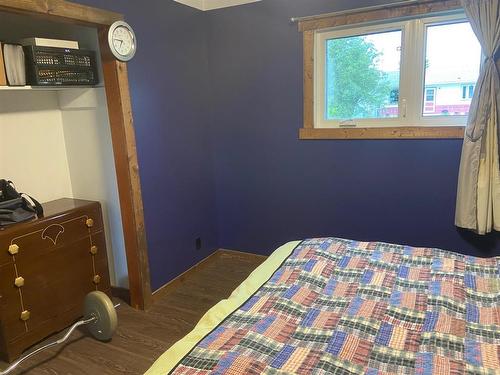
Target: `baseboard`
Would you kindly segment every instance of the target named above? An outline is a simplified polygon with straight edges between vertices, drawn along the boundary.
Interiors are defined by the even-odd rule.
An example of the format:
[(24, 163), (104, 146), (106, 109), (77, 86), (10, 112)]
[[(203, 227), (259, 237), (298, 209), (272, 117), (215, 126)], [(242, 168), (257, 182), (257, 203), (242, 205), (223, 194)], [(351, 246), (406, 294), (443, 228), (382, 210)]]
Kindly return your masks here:
[(130, 305), (130, 290), (126, 288), (120, 287), (111, 287), (111, 293), (113, 297), (115, 297), (119, 298), (129, 305)]
[(154, 303), (160, 298), (170, 293), (176, 289), (179, 285), (183, 283), (185, 279), (205, 265), (209, 260), (217, 254), (218, 249), (211, 254), (194, 265), (184, 272), (155, 291), (153, 292), (152, 297)]
[(187, 270), (152, 293), (153, 304), (159, 299), (170, 293), (174, 291), (188, 278), (194, 273), (202, 268), (214, 257), (219, 256), (224, 253), (229, 254), (240, 256), (249, 256), (263, 258), (267, 258), (266, 256), (244, 252), (234, 250), (224, 249), (217, 249), (217, 250), (191, 267)]
[(229, 253), (242, 256), (250, 256), (258, 258), (267, 259), (268, 257), (268, 256), (241, 251), (237, 250), (227, 249), (222, 248), (217, 250), (217, 251), (223, 253)]

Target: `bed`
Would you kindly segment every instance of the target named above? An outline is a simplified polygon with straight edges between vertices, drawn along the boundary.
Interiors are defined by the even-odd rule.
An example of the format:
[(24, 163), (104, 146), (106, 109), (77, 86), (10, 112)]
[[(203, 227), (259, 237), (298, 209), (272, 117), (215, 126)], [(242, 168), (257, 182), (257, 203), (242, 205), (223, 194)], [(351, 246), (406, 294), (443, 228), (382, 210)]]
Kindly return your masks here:
[(173, 346), (155, 362), (146, 374), (343, 374), (500, 374), (500, 258), (478, 258), (432, 248), (419, 248), (375, 242), (361, 242), (335, 238), (319, 238), (289, 243), (279, 248), (238, 287), (227, 300), (223, 300), (207, 312), (193, 331)]

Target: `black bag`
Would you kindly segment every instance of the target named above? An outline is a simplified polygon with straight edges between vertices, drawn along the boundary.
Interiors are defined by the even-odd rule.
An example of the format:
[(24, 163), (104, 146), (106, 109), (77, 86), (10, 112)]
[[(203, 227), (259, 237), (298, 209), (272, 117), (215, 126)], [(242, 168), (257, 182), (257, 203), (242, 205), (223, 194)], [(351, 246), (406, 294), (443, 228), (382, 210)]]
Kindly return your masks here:
[[(0, 227), (2, 227), (44, 216), (43, 215), (43, 209), (39, 202), (33, 198), (25, 194), (17, 192), (12, 182), (0, 178)], [(24, 197), (27, 196), (29, 200)]]

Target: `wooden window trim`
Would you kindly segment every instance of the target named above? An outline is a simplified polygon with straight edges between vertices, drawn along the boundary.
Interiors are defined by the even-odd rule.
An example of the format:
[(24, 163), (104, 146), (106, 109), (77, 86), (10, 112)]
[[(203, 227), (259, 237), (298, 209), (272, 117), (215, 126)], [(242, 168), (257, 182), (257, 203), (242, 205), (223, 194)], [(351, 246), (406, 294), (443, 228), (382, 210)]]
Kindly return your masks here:
[(459, 0), (422, 0), (418, 3), (409, 5), (388, 5), (384, 8), (370, 11), (363, 10), (335, 15), (327, 15), (299, 21), (298, 25), (299, 31), (303, 32), (303, 97), (304, 101), (303, 126), (299, 132), (299, 139), (425, 139), (434, 138), (459, 139), (464, 137), (464, 126), (435, 126), (393, 127), (359, 128), (314, 128), (314, 39), (316, 30), (325, 29), (335, 27), (367, 23), (368, 22), (394, 20), (400, 18), (424, 16), (428, 14), (463, 9)]
[(299, 139), (311, 140), (320, 139), (434, 139), (438, 138), (451, 139), (461, 139), (464, 135), (465, 127), (461, 126), (441, 126), (437, 127), (425, 126), (418, 126), (410, 127), (407, 126), (403, 127), (382, 127), (360, 128), (301, 128), (299, 134)]
[(111, 23), (124, 18), (122, 14), (116, 13), (63, 0), (0, 0), (0, 11), (44, 17), (52, 21), (79, 24), (97, 28), (99, 35), (99, 41), (108, 109), (119, 195), (129, 279), (130, 297), (132, 307), (140, 309), (147, 309), (152, 304), (152, 298), (147, 247), (142, 198), (137, 157), (135, 135), (129, 89), (127, 67), (126, 63), (116, 61), (109, 50), (107, 38), (107, 32)]

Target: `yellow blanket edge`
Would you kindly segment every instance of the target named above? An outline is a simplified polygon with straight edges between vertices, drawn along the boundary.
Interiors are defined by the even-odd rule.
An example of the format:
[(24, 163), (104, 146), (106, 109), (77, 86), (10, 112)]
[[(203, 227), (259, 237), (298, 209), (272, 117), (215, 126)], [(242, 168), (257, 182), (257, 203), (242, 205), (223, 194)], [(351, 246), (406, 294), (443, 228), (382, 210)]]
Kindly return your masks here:
[(222, 300), (210, 309), (201, 319), (193, 330), (167, 350), (164, 354), (159, 357), (145, 375), (164, 375), (171, 371), (190, 350), (203, 338), (224, 320), (229, 315), (245, 302), (251, 296), (267, 281), (296, 247), (301, 241), (293, 241), (285, 244), (272, 253), (267, 260), (254, 270), (245, 281), (234, 290), (228, 299)]

